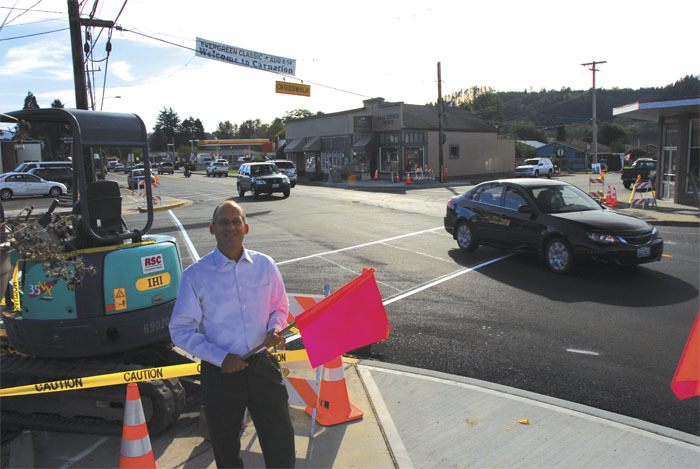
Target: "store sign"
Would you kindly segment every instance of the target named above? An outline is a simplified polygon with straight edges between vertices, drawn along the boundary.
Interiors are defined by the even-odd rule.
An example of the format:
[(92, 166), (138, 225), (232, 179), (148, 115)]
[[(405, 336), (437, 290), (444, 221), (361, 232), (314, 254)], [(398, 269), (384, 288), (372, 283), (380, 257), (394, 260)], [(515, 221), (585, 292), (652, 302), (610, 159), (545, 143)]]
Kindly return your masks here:
[(207, 40), (197, 37), (196, 40), (195, 54), (197, 56), (241, 66), (253, 68), (261, 70), (289, 75), (295, 75), (296, 60), (255, 51), (240, 48)]
[(275, 81), (275, 89), (276, 93), (304, 96), (310, 97), (310, 85), (291, 83), (280, 81)]

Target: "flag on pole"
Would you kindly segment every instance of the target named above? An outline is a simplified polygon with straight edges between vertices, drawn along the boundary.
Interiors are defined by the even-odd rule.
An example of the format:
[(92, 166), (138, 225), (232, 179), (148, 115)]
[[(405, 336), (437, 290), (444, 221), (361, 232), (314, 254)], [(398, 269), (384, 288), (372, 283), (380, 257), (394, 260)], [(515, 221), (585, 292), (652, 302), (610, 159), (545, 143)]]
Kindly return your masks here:
[(700, 396), (700, 311), (699, 311), (682, 355), (679, 362), (670, 387), (679, 400), (683, 400), (695, 396)]
[(364, 269), (362, 274), (296, 317), (295, 323), (301, 334), (312, 367), (316, 367), (351, 350), (362, 347), (387, 338), (389, 335), (390, 327), (386, 313), (374, 275), (374, 269)]

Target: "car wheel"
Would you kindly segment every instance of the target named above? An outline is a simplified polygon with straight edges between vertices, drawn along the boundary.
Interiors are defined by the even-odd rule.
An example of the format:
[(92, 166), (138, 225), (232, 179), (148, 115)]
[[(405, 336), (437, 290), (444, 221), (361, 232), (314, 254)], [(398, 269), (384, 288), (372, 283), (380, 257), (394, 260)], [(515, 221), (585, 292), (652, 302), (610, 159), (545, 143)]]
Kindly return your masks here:
[(547, 178), (550, 179), (552, 178), (552, 170), (550, 169), (547, 173)]
[(285, 198), (289, 197), (290, 193), (290, 190), (288, 189), (283, 191), (283, 197)]
[(257, 188), (254, 187), (252, 190), (253, 196), (256, 200), (257, 199), (261, 196), (260, 195), (258, 191)]
[(553, 273), (564, 274), (572, 271), (574, 264), (573, 252), (567, 241), (563, 238), (559, 237), (555, 237), (547, 242), (544, 253), (546, 263), (548, 267)]
[(244, 197), (245, 195), (245, 191), (241, 188), (240, 183), (237, 187), (239, 197)]
[(292, 183), (291, 186), (291, 188), (294, 188), (296, 184), (297, 183)]
[(62, 194), (62, 190), (58, 187), (52, 187), (49, 192), (49, 196), (52, 197), (57, 197), (61, 195)]
[(459, 248), (463, 251), (467, 252), (471, 252), (475, 250), (478, 245), (475, 239), (472, 231), (470, 225), (465, 221), (461, 221), (457, 226), (455, 232), (455, 238), (457, 241)]
[(4, 200), (8, 200), (11, 199), (13, 194), (11, 190), (9, 189), (2, 189), (0, 192), (0, 199)]
[(540, 171), (536, 170), (534, 175), (536, 178), (539, 177), (539, 172)]

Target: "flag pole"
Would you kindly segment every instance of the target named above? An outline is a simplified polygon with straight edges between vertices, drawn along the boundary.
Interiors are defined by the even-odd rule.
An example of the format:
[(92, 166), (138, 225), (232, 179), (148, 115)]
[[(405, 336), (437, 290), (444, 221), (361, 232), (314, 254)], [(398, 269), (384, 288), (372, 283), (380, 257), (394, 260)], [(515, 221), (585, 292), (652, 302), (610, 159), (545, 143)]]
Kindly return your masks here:
[[(311, 460), (315, 435), (315, 427), (317, 416), (317, 410), (321, 393), (321, 376), (323, 365), (316, 368), (316, 381), (317, 397), (316, 402), (312, 410), (311, 421), (309, 436), (309, 442), (307, 447), (306, 458), (307, 463)], [(324, 284), (324, 297), (328, 297), (330, 294), (330, 284)]]
[[(242, 358), (244, 360), (248, 359), (253, 355), (263, 351), (267, 349), (264, 342), (263, 342), (245, 354)], [(279, 335), (283, 337), (288, 334), (292, 336), (294, 331), (292, 330), (295, 326), (294, 321), (286, 326), (283, 330), (279, 331)]]

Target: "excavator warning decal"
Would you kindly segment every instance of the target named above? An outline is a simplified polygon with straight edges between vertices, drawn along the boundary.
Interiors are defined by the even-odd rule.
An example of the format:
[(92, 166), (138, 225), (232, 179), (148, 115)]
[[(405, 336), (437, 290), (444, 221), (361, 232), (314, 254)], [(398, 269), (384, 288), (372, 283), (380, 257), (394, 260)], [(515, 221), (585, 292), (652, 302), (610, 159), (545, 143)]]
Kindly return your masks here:
[(126, 292), (126, 288), (116, 288), (113, 290), (114, 300), (114, 306), (117, 311), (127, 309)]

